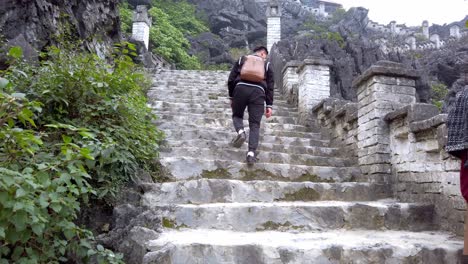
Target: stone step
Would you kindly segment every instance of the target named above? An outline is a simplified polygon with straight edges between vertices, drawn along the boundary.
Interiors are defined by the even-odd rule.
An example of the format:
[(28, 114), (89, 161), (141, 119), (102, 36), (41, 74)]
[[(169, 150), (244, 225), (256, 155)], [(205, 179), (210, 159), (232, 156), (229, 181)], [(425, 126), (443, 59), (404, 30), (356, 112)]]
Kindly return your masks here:
[[(224, 125), (224, 126), (213, 124), (206, 125), (186, 124), (178, 126), (175, 124), (168, 124), (164, 122), (156, 122), (161, 125), (157, 126), (165, 131), (167, 137), (172, 137), (181, 133), (180, 132), (190, 131), (197, 133), (198, 137), (204, 137), (208, 133), (212, 135), (230, 141), (236, 134), (232, 125)], [(278, 129), (271, 129), (265, 125), (260, 126), (260, 139), (273, 140), (268, 137), (279, 137), (296, 138), (316, 140), (318, 145), (327, 145), (328, 143), (324, 137), (326, 136), (319, 133), (305, 132), (300, 132)], [(249, 134), (249, 125), (247, 121), (244, 121), (244, 126), (248, 138)], [(283, 141), (290, 141), (292, 140), (285, 139)], [(208, 128), (209, 132), (206, 132)]]
[(337, 182), (351, 182), (362, 177), (360, 169), (356, 167), (338, 167), (314, 166), (270, 163), (259, 162), (249, 167), (244, 160), (237, 161), (233, 160), (209, 159), (185, 157), (166, 157), (160, 159), (161, 165), (169, 178), (175, 180), (187, 180), (204, 178), (211, 179), (221, 179), (256, 180), (271, 180), (288, 181)]
[[(163, 118), (166, 116), (174, 116), (174, 115), (187, 117), (194, 118), (204, 118), (225, 119), (232, 120), (232, 111), (216, 111), (218, 112), (213, 111), (209, 112), (209, 111), (204, 112), (199, 111), (199, 113), (185, 110), (182, 111), (178, 109), (176, 110), (165, 111), (157, 110), (152, 110), (158, 117)], [(269, 118), (263, 117), (262, 120), (263, 121), (271, 123), (296, 124), (298, 121), (298, 117), (294, 116), (285, 116), (275, 113), (275, 115)], [(243, 118), (247, 121), (249, 117), (247, 110)]]
[[(324, 147), (310, 146), (299, 146), (279, 144), (274, 144), (270, 143), (260, 142), (258, 150), (260, 153), (265, 151), (274, 152), (293, 154), (299, 155), (302, 154), (318, 156), (325, 156), (336, 157), (345, 156), (341, 150), (337, 148)], [(179, 140), (166, 139), (167, 147), (185, 147), (189, 146), (203, 148), (233, 148), (229, 146), (227, 141), (207, 140), (203, 139)], [(246, 150), (247, 144), (241, 149)]]
[[(154, 112), (158, 117), (161, 122), (171, 121), (175, 121), (174, 125), (181, 124), (188, 124), (193, 123), (198, 124), (215, 125), (223, 127), (227, 127), (232, 126), (232, 113), (208, 114), (194, 114), (186, 112), (183, 112), (179, 114), (175, 113), (171, 113), (165, 112), (165, 113), (154, 111)], [(297, 132), (309, 132), (310, 129), (304, 126), (296, 125), (299, 119), (290, 117), (280, 117), (274, 116), (267, 119), (264, 115), (261, 124), (280, 124), (288, 126), (286, 127), (291, 127)], [(244, 115), (244, 121), (248, 126), (248, 115)], [(300, 129), (308, 131), (297, 131)]]
[[(208, 100), (203, 100), (203, 102), (186, 102), (170, 100), (171, 101), (159, 100), (150, 100), (149, 105), (154, 109), (161, 109), (165, 107), (172, 107), (177, 108), (179, 107), (185, 109), (197, 108), (208, 109), (223, 109), (231, 111), (230, 102), (228, 100), (221, 102), (212, 103), (206, 101)], [(279, 111), (283, 111), (297, 113), (299, 109), (289, 106), (285, 107), (276, 105), (274, 107), (274, 113), (279, 110)]]
[[(194, 126), (191, 128), (186, 130), (182, 127), (178, 129), (169, 124), (165, 123), (159, 126), (165, 133), (167, 138), (171, 140), (188, 140), (199, 139), (219, 141), (225, 140), (225, 144), (227, 147), (235, 135), (235, 132), (228, 129), (223, 130), (213, 127)], [(319, 147), (329, 147), (329, 141), (319, 139), (296, 137), (290, 137), (286, 136), (290, 132), (276, 131), (271, 129), (267, 132), (271, 134), (260, 133), (260, 143), (262, 144), (266, 143), (273, 144), (280, 144), (287, 148), (289, 146), (304, 147), (314, 146)], [(279, 136), (284, 134), (285, 136)]]
[(149, 253), (144, 257), (148, 260), (152, 259), (162, 261), (156, 263), (189, 264), (279, 264), (300, 264), (311, 263), (315, 264), (360, 263), (386, 263), (391, 264), (402, 263), (423, 264), (460, 263), (463, 242), (447, 233), (439, 232), (378, 231), (355, 231), (335, 230), (324, 232), (301, 232), (295, 233), (271, 231), (252, 233), (210, 230), (174, 230), (165, 232), (156, 240), (148, 242), (147, 247)]
[(357, 182), (337, 183), (291, 182), (267, 181), (244, 181), (220, 179), (200, 179), (198, 180), (184, 181), (149, 184), (144, 184), (141, 186), (144, 192), (142, 203), (146, 206), (156, 205), (183, 204), (232, 203), (265, 202), (292, 201), (323, 201), (327, 200), (346, 201), (373, 201), (383, 199), (390, 198), (392, 194), (389, 186), (383, 184), (361, 183)]
[[(209, 127), (217, 128), (219, 130), (224, 129), (233, 130), (233, 123), (232, 119), (228, 118), (224, 119), (220, 119), (203, 117), (193, 117), (173, 115), (158, 116), (160, 118), (154, 122), (162, 129), (165, 128), (179, 127), (183, 129), (187, 128), (204, 127), (204, 128)], [(262, 121), (261, 126), (266, 130), (285, 131), (294, 132), (315, 132), (312, 128), (300, 125), (285, 123), (263, 122)], [(248, 120), (244, 119), (244, 126), (248, 128)]]
[[(190, 99), (180, 98), (169, 98), (165, 97), (164, 100), (154, 99), (150, 97), (150, 105), (157, 105), (158, 101), (163, 103), (166, 102), (173, 103), (193, 105), (204, 104), (207, 108), (218, 107), (230, 107), (230, 101), (226, 98), (220, 98), (211, 100), (207, 98)], [(288, 103), (282, 102), (274, 102), (273, 109), (279, 108), (284, 110), (288, 110), (298, 112), (297, 108), (291, 107)]]
[[(269, 152), (260, 152), (257, 156), (260, 162), (299, 165), (316, 166), (327, 166), (346, 167), (356, 165), (351, 161), (346, 159), (335, 157), (315, 156), (304, 154), (296, 155), (292, 154)], [(208, 148), (190, 147), (171, 147), (163, 148), (160, 153), (160, 158), (171, 157), (178, 157), (182, 156), (195, 158), (198, 157), (202, 157), (206, 159), (241, 160), (245, 159), (247, 149), (238, 149), (225, 147), (223, 148)]]
[(220, 203), (196, 205), (188, 204), (169, 205), (145, 204), (153, 211), (162, 216), (165, 222), (171, 222), (171, 228), (183, 227), (193, 229), (204, 229), (227, 230), (246, 232), (265, 231), (269, 230), (276, 231), (288, 231), (292, 230), (309, 231), (320, 231), (334, 229), (394, 230), (425, 231), (434, 230), (436, 226), (433, 222), (434, 206), (429, 205), (398, 203), (393, 201), (357, 202), (331, 201), (301, 202), (292, 202), (254, 203)]
[[(186, 107), (175, 105), (166, 104), (161, 107), (157, 107), (157, 108), (153, 106), (153, 110), (156, 114), (160, 112), (168, 114), (184, 114), (188, 113), (195, 114), (202, 114), (206, 115), (211, 114), (221, 115), (222, 114), (230, 116), (232, 115), (232, 111), (229, 106), (218, 108), (204, 108), (199, 105), (192, 107)], [(298, 113), (282, 109), (274, 109), (273, 117), (287, 117), (298, 118)], [(245, 114), (245, 118), (249, 117), (248, 116), (248, 112), (246, 110)]]

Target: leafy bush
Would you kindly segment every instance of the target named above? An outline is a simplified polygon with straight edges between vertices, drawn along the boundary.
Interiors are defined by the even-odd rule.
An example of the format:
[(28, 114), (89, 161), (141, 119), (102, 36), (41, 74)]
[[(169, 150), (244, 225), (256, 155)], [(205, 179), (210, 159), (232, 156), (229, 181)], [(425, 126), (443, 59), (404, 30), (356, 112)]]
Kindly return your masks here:
[(184, 0), (180, 0), (176, 1), (172, 0), (153, 0), (153, 5), (161, 10), (168, 15), (168, 19), (174, 27), (178, 29), (186, 36), (195, 36), (201, 33), (205, 32), (209, 32), (208, 25), (202, 19), (197, 17), (196, 12), (195, 6), (191, 4)]
[(132, 11), (129, 7), (129, 5), (127, 2), (123, 1), (119, 6), (119, 12), (121, 24), (121, 28), (122, 32), (131, 34), (133, 21), (133, 9)]
[[(151, 122), (155, 117), (147, 106), (143, 90), (148, 84), (144, 75), (139, 73), (128, 56), (121, 56), (115, 59), (115, 66), (111, 67), (95, 55), (62, 50), (52, 47), (47, 54), (48, 60), (39, 65), (27, 65), (20, 62), (21, 49), (11, 49), (10, 54), (14, 58), (9, 69), (0, 73), (0, 110), (0, 212), (0, 263), (7, 263), (11, 260), (17, 263), (57, 263), (73, 256), (86, 262), (95, 257), (101, 263), (121, 263), (121, 257), (94, 243), (92, 233), (74, 224), (81, 202), (85, 202), (94, 197), (104, 197), (109, 201), (113, 194), (141, 170), (149, 171), (153, 164), (162, 135)], [(123, 54), (131, 53), (130, 46), (124, 46), (120, 49)]]
[(152, 18), (153, 24), (150, 30), (150, 42), (155, 53), (160, 55), (169, 62), (175, 63), (178, 68), (185, 69), (200, 69), (201, 67), (199, 60), (196, 56), (192, 56), (187, 53), (190, 47), (189, 41), (185, 38), (184, 34), (178, 28), (171, 24), (169, 17), (166, 13), (157, 7), (154, 7), (149, 10), (149, 14)]
[(447, 95), (449, 91), (446, 85), (440, 83), (436, 83), (431, 85), (431, 91), (432, 103), (435, 105), (441, 110), (443, 106), (443, 102)]

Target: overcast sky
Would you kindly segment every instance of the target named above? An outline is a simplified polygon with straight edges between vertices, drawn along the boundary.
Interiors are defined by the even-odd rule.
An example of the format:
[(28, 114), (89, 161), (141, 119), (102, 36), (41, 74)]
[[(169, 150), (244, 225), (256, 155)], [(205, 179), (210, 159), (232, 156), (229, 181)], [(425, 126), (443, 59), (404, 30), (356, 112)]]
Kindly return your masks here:
[(442, 1), (438, 0), (334, 0), (340, 3), (347, 9), (354, 6), (361, 6), (369, 9), (369, 16), (371, 20), (384, 24), (387, 24), (394, 19), (398, 24), (402, 24), (406, 23), (407, 26), (421, 25), (423, 20), (428, 20), (430, 24), (440, 24), (449, 23), (462, 20), (468, 13), (468, 0), (446, 0)]

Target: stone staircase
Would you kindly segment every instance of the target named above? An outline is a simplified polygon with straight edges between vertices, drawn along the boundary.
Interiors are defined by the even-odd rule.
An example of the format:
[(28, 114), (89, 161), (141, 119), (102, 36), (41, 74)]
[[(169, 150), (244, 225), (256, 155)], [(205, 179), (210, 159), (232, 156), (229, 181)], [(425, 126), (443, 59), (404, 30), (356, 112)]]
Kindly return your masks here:
[(149, 93), (150, 102), (159, 118), (157, 124), (167, 135), (167, 141), (161, 154), (161, 163), (172, 182), (144, 185), (143, 206), (158, 212), (163, 218), (164, 231), (157, 240), (150, 241), (147, 247), (151, 256), (160, 255), (159, 263), (240, 263), (244, 264), (273, 263), (459, 263), (462, 245), (459, 239), (448, 233), (440, 232), (433, 220), (433, 206), (429, 204), (416, 204), (400, 203), (392, 199), (389, 186), (364, 180), (356, 163), (337, 148), (330, 147), (326, 133), (321, 133), (319, 126), (306, 127), (297, 124), (298, 112), (276, 94), (274, 116), (262, 122), (259, 162), (250, 168), (245, 164), (246, 144), (240, 150), (228, 146), (234, 134), (226, 85), (228, 72), (178, 71), (162, 71), (155, 75), (154, 84)]

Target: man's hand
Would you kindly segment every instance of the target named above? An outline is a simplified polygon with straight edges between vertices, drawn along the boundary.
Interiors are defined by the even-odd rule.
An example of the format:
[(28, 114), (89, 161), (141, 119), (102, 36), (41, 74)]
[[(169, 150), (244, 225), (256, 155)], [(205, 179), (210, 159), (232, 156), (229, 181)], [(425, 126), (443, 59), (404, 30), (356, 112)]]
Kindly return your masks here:
[(270, 118), (271, 117), (273, 113), (272, 108), (266, 108), (265, 114), (266, 118)]

